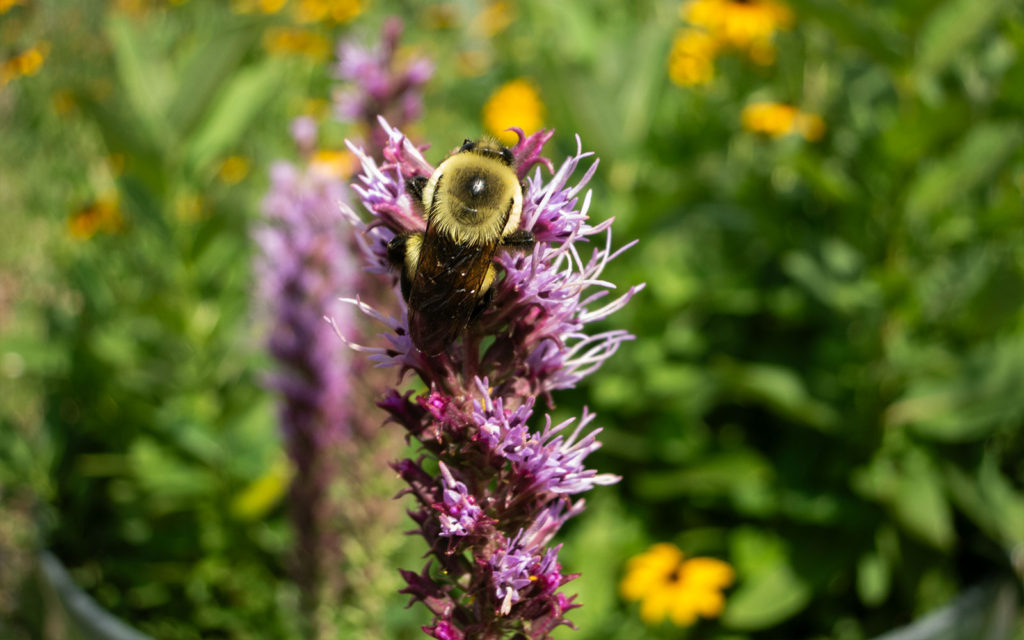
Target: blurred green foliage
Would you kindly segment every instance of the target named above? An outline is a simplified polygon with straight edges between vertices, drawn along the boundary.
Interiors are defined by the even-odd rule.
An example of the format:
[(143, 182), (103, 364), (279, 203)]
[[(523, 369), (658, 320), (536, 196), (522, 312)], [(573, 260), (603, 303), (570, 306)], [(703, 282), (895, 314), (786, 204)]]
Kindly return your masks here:
[[(707, 87), (683, 88), (669, 83), (665, 60), (680, 21), (676, 1), (509, 2), (512, 23), (492, 36), (479, 26), (480, 3), (422, 4), (380, 1), (350, 24), (304, 27), (326, 39), (349, 35), (369, 43), (391, 12), (406, 18), (408, 42), (438, 62), (423, 123), (410, 133), (434, 146), (429, 157), (480, 131), (480, 108), (501, 82), (527, 76), (538, 87), (557, 137), (552, 159), (575, 147), (574, 133), (601, 158), (591, 215), (615, 218), (618, 243), (640, 237), (607, 278), (622, 285), (647, 281), (648, 288), (608, 323), (638, 335), (581, 389), (555, 399), (568, 415), (586, 403), (598, 410), (605, 446), (591, 464), (625, 477), (616, 488), (598, 490), (566, 534), (562, 559), (585, 606), (571, 615), (581, 629), (558, 637), (868, 638), (908, 622), (993, 576), (1024, 576), (1024, 123), (1024, 8), (1012, 1), (902, 0), (878, 5), (856, 1), (792, 0), (794, 28), (777, 34), (775, 64), (759, 67), (733, 54), (716, 61), (716, 79)], [(0, 28), (14, 50), (45, 38), (51, 47), (41, 72), (0, 87), (0, 201), (6, 224), (0, 240), (0, 347), (4, 391), (0, 411), (0, 511), (34, 516), (39, 543), (53, 549), (100, 603), (157, 638), (293, 638), (297, 595), (283, 576), (289, 537), (281, 505), (251, 521), (232, 516), (231, 501), (281, 459), (271, 398), (260, 385), (262, 330), (252, 303), (250, 232), (273, 158), (289, 156), (288, 121), (331, 93), (330, 60), (267, 52), (265, 35), (287, 16), (235, 13), (227, 3), (30, 3), (0, 15)], [(660, 541), (732, 562), (739, 576), (721, 619), (686, 630), (646, 626), (616, 592), (625, 559)], [(794, 135), (772, 139), (742, 128), (743, 106), (770, 99), (821, 115), (828, 131), (815, 143)], [(81, 241), (69, 235), (69, 215), (113, 192), (124, 224)], [(395, 596), (390, 637), (417, 637), (427, 617)], [(235, 185), (219, 169), (231, 156), (244, 157), (250, 173)], [(354, 132), (324, 118), (329, 146)], [(487, 64), (470, 74), (459, 64), (468, 51)]]

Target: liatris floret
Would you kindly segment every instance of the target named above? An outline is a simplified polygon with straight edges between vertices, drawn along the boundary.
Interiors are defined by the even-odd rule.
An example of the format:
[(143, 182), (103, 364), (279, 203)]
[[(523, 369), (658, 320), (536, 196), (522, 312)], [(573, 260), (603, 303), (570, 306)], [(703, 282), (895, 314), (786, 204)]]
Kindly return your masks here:
[[(518, 130), (519, 143), (511, 149), (518, 177), (525, 180), (521, 228), (532, 233), (537, 242), (528, 254), (499, 251), (495, 259), (505, 273), (494, 282), (492, 302), (470, 323), (464, 335), (432, 357), (421, 352), (410, 338), (407, 307), (397, 319), (356, 298), (346, 300), (388, 327), (380, 347), (350, 344), (379, 364), (417, 373), (428, 389), (418, 397), (391, 388), (379, 403), (422, 446), (422, 456), (392, 464), (418, 503), (410, 513), (433, 558), (421, 572), (402, 571), (408, 587), (402, 591), (429, 608), (435, 620), (423, 630), (438, 639), (546, 638), (557, 625), (570, 624), (564, 614), (579, 605), (558, 589), (576, 576), (563, 573), (552, 539), (564, 522), (584, 509), (584, 500), (573, 497), (598, 485), (616, 483), (619, 477), (585, 468), (584, 458), (599, 447), (598, 429), (586, 431), (595, 416), (584, 408), (582, 418), (554, 424), (549, 415), (531, 427), (536, 397), (544, 397), (550, 406), (552, 391), (569, 388), (597, 368), (632, 336), (622, 329), (586, 334), (586, 326), (622, 308), (643, 285), (633, 286), (615, 298), (606, 299), (614, 285), (600, 278), (606, 265), (633, 242), (613, 252), (609, 220), (592, 226), (587, 219), (592, 196), (583, 190), (597, 168), (596, 159), (574, 185), (569, 184), (575, 171), (591, 154), (578, 151), (557, 169), (540, 153), (553, 133), (543, 132), (527, 137)], [(430, 176), (434, 169), (401, 132), (380, 121), (388, 140), (381, 165), (356, 145), (349, 146), (362, 162), (362, 172), (353, 188), (373, 218), (368, 224), (346, 205), (342, 209), (358, 231), (358, 241), (370, 271), (393, 276), (387, 257), (387, 243), (399, 233), (424, 230), (426, 224), (407, 192), (406, 183), (416, 176)], [(554, 175), (545, 181), (540, 166)]]

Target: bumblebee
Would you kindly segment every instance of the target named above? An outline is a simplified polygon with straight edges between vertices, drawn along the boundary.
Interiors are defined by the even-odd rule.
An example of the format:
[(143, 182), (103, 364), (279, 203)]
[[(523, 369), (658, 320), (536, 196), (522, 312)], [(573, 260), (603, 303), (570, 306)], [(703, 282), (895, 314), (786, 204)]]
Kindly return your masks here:
[(512, 151), (494, 140), (485, 138), (478, 141), (466, 140), (460, 148), (439, 165), (429, 179), (421, 176), (408, 181), (405, 188), (421, 209), (426, 221), (426, 232), (409, 232), (397, 235), (387, 246), (387, 258), (400, 273), (401, 290), (409, 308), (409, 330), (414, 344), (426, 355), (439, 354), (462, 333), (488, 306), (493, 296), (493, 285), (497, 274), (493, 259), (498, 248), (511, 248), (526, 251), (533, 247), (535, 240), (530, 232), (519, 228), (522, 210), (524, 189), (517, 176)]

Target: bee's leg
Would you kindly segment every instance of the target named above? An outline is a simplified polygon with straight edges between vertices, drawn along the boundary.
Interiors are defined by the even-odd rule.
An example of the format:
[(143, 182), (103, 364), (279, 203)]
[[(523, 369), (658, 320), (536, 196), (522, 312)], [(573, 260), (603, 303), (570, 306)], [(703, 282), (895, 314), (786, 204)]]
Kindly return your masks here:
[(488, 268), (481, 286), (482, 293), (477, 299), (476, 304), (470, 318), (470, 322), (474, 322), (490, 305), (494, 296), (494, 290), (491, 285), (496, 277), (497, 272), (493, 264), (489, 264)]
[(535, 237), (530, 231), (519, 229), (503, 237), (501, 241), (501, 246), (505, 248), (527, 252), (532, 249), (536, 241)]
[(428, 178), (423, 176), (416, 176), (406, 181), (406, 190), (413, 199), (417, 206), (422, 206), (423, 191), (428, 181)]
[(387, 251), (386, 255), (387, 259), (392, 266), (396, 268), (401, 268), (404, 266), (408, 240), (413, 232), (405, 232), (397, 235), (390, 240), (387, 245)]

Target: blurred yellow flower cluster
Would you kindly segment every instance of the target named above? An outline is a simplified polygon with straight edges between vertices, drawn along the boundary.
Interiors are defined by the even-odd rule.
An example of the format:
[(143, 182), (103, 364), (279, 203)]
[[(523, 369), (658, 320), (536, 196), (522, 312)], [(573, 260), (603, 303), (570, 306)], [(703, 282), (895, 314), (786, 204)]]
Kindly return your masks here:
[(0, 0), (0, 15), (5, 13), (15, 6), (22, 5), (24, 4), (24, 0)]
[(513, 23), (515, 16), (514, 9), (509, 2), (502, 0), (491, 2), (472, 20), (470, 27), (471, 33), (480, 33), (489, 38), (496, 36), (507, 29)]
[[(341, 24), (351, 21), (363, 11), (365, 3), (361, 0), (296, 0), (292, 7), (295, 19), (301, 23), (330, 22)], [(241, 14), (260, 13), (267, 15), (277, 14), (288, 4), (288, 0), (232, 0), (231, 7), (233, 12)]]
[(314, 22), (322, 22), (345, 23), (351, 21), (363, 11), (363, 0), (299, 0), (296, 8), (298, 20), (305, 23)]
[(718, 617), (724, 608), (725, 599), (722, 591), (733, 583), (735, 577), (734, 570), (727, 562), (707, 557), (698, 557), (687, 559), (679, 548), (669, 543), (654, 544), (648, 551), (630, 559), (627, 564), (626, 573), (620, 585), (620, 591), (625, 600), (641, 602), (640, 614), (643, 622), (656, 625), (667, 617), (677, 626), (687, 626), (696, 622), (698, 616), (709, 618)]
[(347, 150), (330, 150), (322, 149), (314, 152), (310, 159), (310, 169), (314, 172), (343, 179), (348, 179), (356, 172), (359, 162), (356, 156)]
[(722, 51), (737, 50), (742, 52), (759, 65), (771, 65), (775, 59), (774, 33), (792, 24), (792, 13), (786, 5), (776, 0), (691, 0), (680, 6), (680, 16), (688, 25), (678, 30), (674, 39), (668, 62), (670, 80), (681, 86), (690, 86), (710, 83), (714, 76), (714, 60)]
[(741, 116), (742, 124), (745, 129), (752, 132), (771, 136), (777, 138), (796, 133), (808, 140), (813, 142), (821, 139), (824, 135), (826, 128), (825, 122), (819, 115), (802, 111), (791, 105), (775, 102), (759, 102), (747, 105), (743, 110)]
[(330, 53), (330, 44), (326, 37), (308, 29), (293, 27), (277, 27), (266, 30), (263, 39), (264, 48), (271, 54), (286, 55), (290, 54), (303, 55), (317, 61), (326, 60)]
[(18, 77), (34, 75), (39, 71), (49, 52), (49, 43), (43, 41), (4, 62), (0, 70), (0, 86), (4, 86)]
[(514, 144), (519, 138), (512, 132), (506, 130), (510, 127), (520, 127), (527, 136), (536, 132), (543, 126), (544, 106), (538, 91), (530, 81), (520, 78), (508, 82), (500, 86), (490, 97), (483, 108), (483, 122), (486, 129), (504, 144)]
[(68, 219), (68, 231), (73, 238), (80, 240), (87, 240), (98, 232), (113, 233), (121, 230), (123, 226), (123, 221), (116, 194), (102, 197), (82, 207), (73, 213)]
[(219, 167), (217, 176), (220, 181), (228, 185), (235, 185), (246, 178), (250, 170), (250, 162), (245, 158), (238, 155), (233, 155), (226, 158)]
[(231, 5), (231, 10), (235, 13), (242, 14), (259, 13), (270, 15), (278, 13), (286, 4), (288, 0), (232, 0)]

